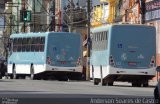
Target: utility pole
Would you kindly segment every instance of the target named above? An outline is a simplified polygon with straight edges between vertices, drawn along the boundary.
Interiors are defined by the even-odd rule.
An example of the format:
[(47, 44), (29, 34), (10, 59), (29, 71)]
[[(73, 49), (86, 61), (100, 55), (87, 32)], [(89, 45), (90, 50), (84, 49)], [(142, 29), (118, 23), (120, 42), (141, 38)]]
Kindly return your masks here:
[[(24, 34), (25, 32), (25, 23), (27, 22), (23, 21), (24, 25)], [(25, 3), (24, 2), (24, 6), (23, 10), (26, 11), (25, 7)]]
[(50, 11), (51, 11), (53, 16), (52, 17), (51, 23), (50, 24), (49, 31), (55, 31), (55, 5), (56, 1), (54, 0), (52, 0), (52, 5), (50, 9)]
[(141, 24), (144, 24), (145, 22), (145, 13), (146, 11), (145, 0), (139, 0), (140, 7), (141, 19)]
[(33, 21), (33, 32), (35, 32), (35, 0), (33, 0), (33, 7), (34, 11), (33, 9), (34, 16)]
[(69, 22), (70, 22), (69, 25), (69, 32), (72, 32), (73, 22), (73, 0), (68, 1), (70, 2), (70, 8), (68, 9), (70, 9)]
[(13, 16), (12, 18), (12, 14), (11, 12), (10, 19), (10, 36), (12, 33), (12, 22)]
[[(18, 3), (6, 3), (8, 4), (12, 4), (12, 6), (6, 6), (9, 7), (16, 7), (17, 9), (16, 13), (17, 11), (17, 23), (16, 27), (17, 25), (17, 29), (16, 33), (19, 33), (19, 5), (23, 3), (19, 3), (19, 0)], [(15, 5), (14, 6), (14, 4), (15, 4)], [(12, 13), (11, 12), (11, 14), (12, 14)], [(13, 20), (13, 17), (12, 18)], [(13, 24), (12, 25), (13, 27)]]
[(53, 31), (55, 31), (55, 5), (56, 1), (54, 0), (53, 1), (53, 8), (51, 9), (53, 9), (52, 13), (53, 13), (52, 21)]
[(86, 80), (90, 80), (90, 48), (91, 44), (90, 33), (90, 17), (91, 7), (90, 9), (91, 5), (90, 6), (91, 2), (90, 0), (87, 0), (87, 21), (88, 19), (87, 24), (87, 59), (86, 72)]
[(18, 14), (19, 10), (19, 6), (17, 6), (17, 33), (19, 33), (19, 12)]

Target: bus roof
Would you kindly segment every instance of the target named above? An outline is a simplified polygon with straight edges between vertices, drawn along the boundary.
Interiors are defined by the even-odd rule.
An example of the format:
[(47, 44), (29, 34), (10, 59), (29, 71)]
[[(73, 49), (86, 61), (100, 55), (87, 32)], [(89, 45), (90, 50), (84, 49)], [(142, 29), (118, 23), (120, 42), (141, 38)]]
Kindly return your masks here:
[(91, 31), (92, 32), (94, 33), (99, 32), (106, 31), (115, 26), (134, 26), (147, 27), (152, 27), (154, 26), (150, 26), (142, 24), (125, 24), (121, 23), (123, 24), (110, 24), (102, 26), (92, 28)]
[(36, 33), (30, 32), (32, 33), (23, 33), (13, 34), (9, 37), (13, 38), (18, 37), (24, 38), (22, 37), (38, 37), (52, 35), (59, 35), (63, 34), (68, 35), (68, 34), (71, 35), (71, 34), (80, 35), (79, 33), (75, 33), (63, 32), (40, 32)]

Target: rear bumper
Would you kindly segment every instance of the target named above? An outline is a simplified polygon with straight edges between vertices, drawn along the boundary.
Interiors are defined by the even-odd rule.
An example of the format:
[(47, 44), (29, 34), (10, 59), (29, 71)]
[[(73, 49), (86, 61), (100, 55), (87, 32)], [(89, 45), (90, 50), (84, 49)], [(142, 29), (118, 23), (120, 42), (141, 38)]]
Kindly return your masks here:
[(57, 71), (68, 72), (78, 72), (82, 73), (83, 69), (83, 67), (82, 66), (72, 67), (60, 67), (48, 65), (46, 65), (46, 71), (54, 71), (59, 72)]
[[(157, 67), (155, 67), (148, 69), (129, 69), (117, 68), (109, 66), (102, 66), (102, 77), (104, 78), (108, 76), (115, 75), (122, 75), (120, 76), (124, 75), (129, 76), (135, 75), (133, 76), (137, 75), (138, 76), (144, 76), (142, 75), (147, 76), (155, 76), (156, 72), (155, 68)], [(100, 66), (94, 66), (94, 74), (91, 66), (90, 75), (92, 79), (93, 74), (95, 78), (101, 78), (101, 75)]]

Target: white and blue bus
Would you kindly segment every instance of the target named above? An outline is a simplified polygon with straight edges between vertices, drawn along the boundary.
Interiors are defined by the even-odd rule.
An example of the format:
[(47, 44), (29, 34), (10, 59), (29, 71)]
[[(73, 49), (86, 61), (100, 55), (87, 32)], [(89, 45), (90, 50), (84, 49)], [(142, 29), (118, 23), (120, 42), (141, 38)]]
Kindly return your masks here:
[(155, 75), (156, 59), (156, 32), (155, 28), (151, 26), (126, 24), (114, 24), (110, 25), (93, 28), (91, 29), (92, 35), (92, 45), (90, 62), (91, 64), (90, 68), (91, 68), (90, 72), (90, 76), (94, 78), (94, 84), (96, 85), (100, 82), (100, 79), (104, 79), (102, 80), (102, 85), (108, 85), (112, 86), (115, 80), (116, 81), (124, 81), (131, 82), (133, 87), (134, 86), (148, 86), (148, 80), (152, 79)]
[(32, 76), (32, 78), (37, 79), (48, 79), (49, 76), (61, 80), (67, 80), (68, 78), (73, 79), (80, 79), (82, 74), (82, 54), (81, 35), (77, 33), (57, 32), (46, 32), (44, 33), (24, 33), (14, 34), (10, 36), (11, 43), (10, 54), (8, 58), (8, 69), (7, 71), (9, 76), (12, 78), (16, 75), (16, 78), (22, 77), (23, 78), (26, 76)]

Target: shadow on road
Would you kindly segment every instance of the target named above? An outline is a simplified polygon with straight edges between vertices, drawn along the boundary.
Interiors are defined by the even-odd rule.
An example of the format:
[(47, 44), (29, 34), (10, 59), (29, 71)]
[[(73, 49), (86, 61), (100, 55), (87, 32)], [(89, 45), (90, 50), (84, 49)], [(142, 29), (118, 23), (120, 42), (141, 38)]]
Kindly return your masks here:
[(2, 80), (4, 79), (0, 79), (0, 82), (14, 82), (10, 80), (4, 80), (6, 79)]

